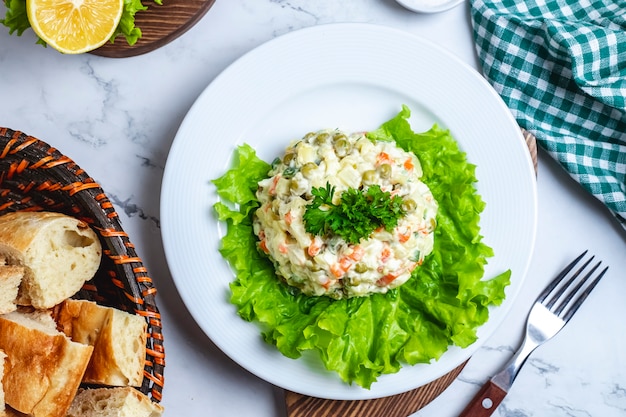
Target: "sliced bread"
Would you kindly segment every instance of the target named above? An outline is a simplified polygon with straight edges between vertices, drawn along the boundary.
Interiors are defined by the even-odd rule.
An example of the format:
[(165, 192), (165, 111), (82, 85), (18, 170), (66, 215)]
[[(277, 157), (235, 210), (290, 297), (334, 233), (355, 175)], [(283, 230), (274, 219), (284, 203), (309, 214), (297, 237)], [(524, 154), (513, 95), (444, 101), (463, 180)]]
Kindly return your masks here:
[(64, 334), (56, 330), (56, 325), (48, 313), (36, 312), (29, 314), (19, 311), (15, 311), (10, 313), (0, 316), (0, 347), (6, 354), (3, 382), (6, 404), (19, 412), (35, 417), (64, 417), (77, 391), (93, 350), (91, 346), (73, 342)]
[(18, 290), (24, 274), (24, 267), (20, 266), (13, 266), (0, 264), (0, 314), (5, 314), (16, 310), (17, 306), (16, 302), (18, 294)]
[(147, 324), (143, 317), (112, 308), (99, 305), (91, 301), (70, 299), (63, 302), (59, 307), (56, 318), (58, 328), (74, 341), (94, 346), (93, 354), (84, 375), (83, 382), (91, 384), (114, 386), (131, 386), (140, 387), (143, 381), (146, 354)]
[(158, 417), (162, 415), (163, 411), (163, 407), (149, 399), (146, 395), (131, 387), (116, 387), (112, 388), (104, 388), (86, 389), (82, 390), (77, 394), (68, 411), (67, 417)]
[(67, 215), (51, 212), (14, 212), (0, 216), (0, 257), (4, 258), (8, 265), (25, 266), (25, 271), (19, 291), (17, 303), (21, 305), (31, 305), (39, 309), (49, 309), (79, 291), (83, 284), (94, 276), (100, 264), (103, 249), (96, 234), (86, 223)]

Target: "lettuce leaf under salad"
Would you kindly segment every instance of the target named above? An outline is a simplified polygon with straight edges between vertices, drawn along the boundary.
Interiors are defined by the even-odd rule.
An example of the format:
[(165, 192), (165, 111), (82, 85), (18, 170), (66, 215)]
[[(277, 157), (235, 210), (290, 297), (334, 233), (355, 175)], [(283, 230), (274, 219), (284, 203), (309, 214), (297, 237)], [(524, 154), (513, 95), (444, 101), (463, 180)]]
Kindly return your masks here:
[[(143, 5), (141, 0), (124, 0), (124, 7), (121, 19), (116, 30), (110, 39), (111, 43), (119, 36), (124, 37), (130, 46), (134, 45), (142, 35), (141, 29), (135, 26), (135, 13), (146, 10), (148, 7)], [(4, 18), (0, 19), (0, 23), (9, 28), (9, 34), (17, 33), (16, 35), (21, 36), (25, 30), (29, 29), (31, 25), (28, 19), (26, 8), (26, 0), (4, 0), (5, 5), (7, 10)], [(46, 45), (43, 40), (38, 39), (37, 43)], [(153, 0), (157, 4), (162, 4), (162, 0)]]
[[(219, 220), (227, 222), (227, 233), (222, 239), (220, 252), (234, 270), (236, 278), (230, 285), (232, 293), (230, 300), (244, 320), (259, 323), (265, 341), (275, 346), (285, 356), (296, 359), (309, 350), (317, 351), (326, 368), (337, 373), (345, 382), (369, 389), (381, 374), (396, 373), (403, 364), (428, 363), (439, 358), (451, 345), (467, 347), (477, 339), (476, 329), (488, 320), (490, 305), (500, 305), (505, 297), (505, 288), (510, 282), (510, 270), (488, 280), (482, 280), (487, 259), (493, 256), (493, 250), (481, 241), (479, 217), (485, 205), (475, 188), (475, 166), (469, 163), (450, 133), (436, 125), (424, 133), (413, 132), (408, 121), (410, 110), (404, 106), (398, 115), (367, 135), (372, 140), (394, 141), (403, 149), (414, 153), (421, 162), (424, 174), (422, 179), (430, 188), (439, 205), (433, 251), (405, 284), (387, 293), (339, 300), (304, 295), (277, 279), (271, 260), (257, 250), (257, 239), (252, 230), (252, 215), (259, 204), (255, 197), (258, 181), (266, 177), (271, 165), (257, 158), (254, 150), (247, 143), (237, 148), (234, 166), (223, 176), (213, 181), (223, 202), (216, 202), (215, 207)], [(224, 202), (235, 203), (235, 210)]]

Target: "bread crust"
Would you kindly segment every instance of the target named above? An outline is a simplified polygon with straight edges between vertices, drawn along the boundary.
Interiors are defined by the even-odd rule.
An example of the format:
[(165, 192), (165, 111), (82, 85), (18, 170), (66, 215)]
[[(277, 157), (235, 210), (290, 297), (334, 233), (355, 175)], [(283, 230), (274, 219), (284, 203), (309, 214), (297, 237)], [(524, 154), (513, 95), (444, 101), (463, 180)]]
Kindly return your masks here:
[(5, 374), (3, 379), (6, 403), (19, 412), (35, 417), (64, 417), (77, 391), (93, 350), (91, 346), (73, 342), (62, 333), (19, 316), (19, 311), (0, 317), (0, 347), (9, 355), (5, 365)]
[(138, 387), (142, 384), (146, 353), (147, 331), (147, 323), (143, 317), (132, 314), (113, 308), (99, 305), (91, 301), (70, 299), (63, 302), (60, 306), (56, 319), (59, 329), (74, 341), (95, 346), (92, 356), (83, 378), (84, 383), (114, 386), (133, 386)]
[(7, 264), (26, 267), (18, 297), (18, 305), (31, 305), (40, 309), (50, 308), (79, 291), (83, 284), (94, 276), (99, 267), (102, 254), (102, 247), (97, 235), (87, 224), (73, 217), (53, 212), (14, 212), (0, 216), (0, 258), (5, 258)]

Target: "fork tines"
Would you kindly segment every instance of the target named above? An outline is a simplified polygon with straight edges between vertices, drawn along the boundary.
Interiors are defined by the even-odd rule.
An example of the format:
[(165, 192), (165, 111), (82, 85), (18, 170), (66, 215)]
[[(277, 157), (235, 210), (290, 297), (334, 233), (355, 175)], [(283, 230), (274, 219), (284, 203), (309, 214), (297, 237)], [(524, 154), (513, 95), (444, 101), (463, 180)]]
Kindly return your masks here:
[[(567, 322), (573, 315), (591, 292), (608, 269), (608, 266), (602, 270), (594, 278), (594, 274), (601, 264), (601, 261), (592, 266), (590, 270), (586, 272), (587, 267), (590, 265), (595, 256), (591, 256), (582, 266), (570, 274), (573, 269), (584, 257), (588, 251), (586, 250), (561, 271), (551, 284), (541, 293), (538, 299), (546, 308), (563, 320)], [(560, 284), (568, 277), (570, 278), (563, 284)]]

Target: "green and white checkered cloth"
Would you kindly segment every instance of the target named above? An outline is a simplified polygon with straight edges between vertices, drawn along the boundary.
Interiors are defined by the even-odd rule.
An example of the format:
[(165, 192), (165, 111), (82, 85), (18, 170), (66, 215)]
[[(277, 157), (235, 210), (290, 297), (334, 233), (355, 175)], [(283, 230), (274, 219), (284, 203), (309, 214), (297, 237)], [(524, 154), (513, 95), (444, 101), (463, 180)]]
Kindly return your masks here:
[(471, 14), (475, 43), (484, 74), (507, 104), (521, 127), (534, 134), (539, 145), (563, 166), (575, 180), (605, 204), (622, 225), (626, 229), (626, 1), (593, 0), (471, 0)]

